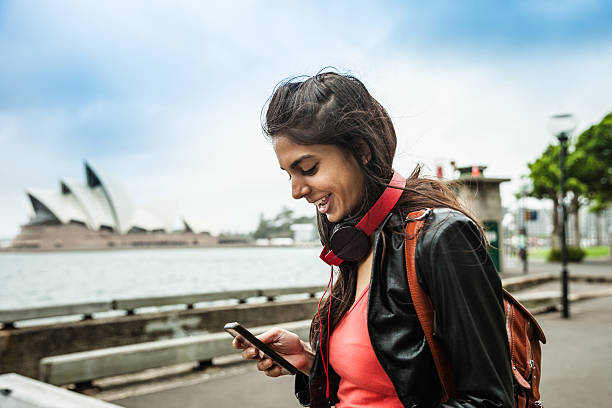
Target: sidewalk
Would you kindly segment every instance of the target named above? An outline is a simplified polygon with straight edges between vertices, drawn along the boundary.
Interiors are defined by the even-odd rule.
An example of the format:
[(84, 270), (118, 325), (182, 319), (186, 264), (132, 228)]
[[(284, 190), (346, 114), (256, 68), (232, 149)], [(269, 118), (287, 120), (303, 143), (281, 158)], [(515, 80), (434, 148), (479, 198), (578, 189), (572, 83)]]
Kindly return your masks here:
[[(557, 407), (609, 406), (612, 398), (612, 313), (612, 296), (570, 304), (571, 319), (561, 319), (559, 312), (541, 314), (537, 317), (546, 334), (548, 342), (543, 347), (543, 374), (540, 386), (544, 407)], [(112, 402), (128, 408), (163, 408), (179, 406), (185, 408), (220, 407), (243, 407), (282, 408), (299, 406), (293, 395), (293, 377), (271, 379), (258, 372), (252, 364), (242, 364), (228, 368), (213, 370), (209, 374), (195, 373), (166, 384), (151, 385), (149, 392), (142, 395), (118, 399), (118, 393)], [(570, 274), (612, 274), (612, 261), (602, 260), (569, 265)], [(529, 274), (560, 271), (560, 264), (531, 263)], [(507, 268), (505, 276), (515, 276), (523, 273), (520, 264), (518, 269)]]
[(562, 319), (559, 313), (549, 313), (537, 316), (546, 334), (548, 342), (543, 346), (541, 396), (545, 407), (603, 407), (612, 406), (612, 296), (570, 304), (570, 320)]
[[(570, 276), (574, 274), (579, 275), (608, 275), (612, 276), (612, 259), (599, 258), (587, 259), (580, 263), (569, 263), (567, 266), (568, 273)], [(562, 267), (560, 263), (549, 263), (542, 259), (529, 259), (528, 264), (528, 273), (525, 275), (533, 275), (543, 273), (557, 273), (560, 275)], [(504, 270), (502, 274), (502, 278), (518, 276), (524, 276), (522, 262), (516, 257), (506, 260)]]

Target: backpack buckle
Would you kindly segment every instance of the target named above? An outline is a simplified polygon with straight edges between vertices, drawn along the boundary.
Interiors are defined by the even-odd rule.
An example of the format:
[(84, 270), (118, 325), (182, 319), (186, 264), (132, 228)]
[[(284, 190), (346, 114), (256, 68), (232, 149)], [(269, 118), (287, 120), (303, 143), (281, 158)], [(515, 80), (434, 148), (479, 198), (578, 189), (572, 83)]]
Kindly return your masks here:
[(420, 215), (413, 218), (410, 217), (410, 213), (407, 217), (406, 215), (406, 221), (409, 222), (418, 221), (423, 219), (427, 217), (432, 211), (432, 209), (430, 208), (426, 208), (424, 212)]

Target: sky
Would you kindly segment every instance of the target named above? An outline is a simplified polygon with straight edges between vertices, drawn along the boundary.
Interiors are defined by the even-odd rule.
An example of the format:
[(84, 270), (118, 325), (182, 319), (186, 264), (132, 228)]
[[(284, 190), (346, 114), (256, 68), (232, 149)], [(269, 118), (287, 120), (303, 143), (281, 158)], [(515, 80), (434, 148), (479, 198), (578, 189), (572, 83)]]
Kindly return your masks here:
[(286, 205), (300, 215), (315, 215), (314, 206), (291, 199), (288, 177), (279, 168), (271, 146), (262, 135), (260, 117), (264, 104), (279, 81), (297, 75), (312, 75), (327, 67), (357, 76), (391, 115), (399, 138), (394, 167), (406, 176), (418, 162), (432, 175), (440, 164), (450, 179), (450, 160), (462, 165), (487, 165), (486, 176), (512, 178), (501, 187), (503, 205), (512, 207), (528, 162), (534, 161), (554, 139), (546, 127), (552, 114), (571, 112), (577, 119), (577, 135), (612, 111), (612, 4), (603, 0), (555, 1), (339, 1), (335, 2), (249, 1), (223, 2), (187, 1), (0, 1), (0, 239), (16, 235), (31, 213), (25, 192), (28, 188), (57, 190), (62, 176), (84, 180), (83, 161), (121, 181), (136, 204), (163, 200), (175, 203), (178, 215), (184, 215), (213, 232), (247, 232), (256, 228), (260, 214), (270, 218)]

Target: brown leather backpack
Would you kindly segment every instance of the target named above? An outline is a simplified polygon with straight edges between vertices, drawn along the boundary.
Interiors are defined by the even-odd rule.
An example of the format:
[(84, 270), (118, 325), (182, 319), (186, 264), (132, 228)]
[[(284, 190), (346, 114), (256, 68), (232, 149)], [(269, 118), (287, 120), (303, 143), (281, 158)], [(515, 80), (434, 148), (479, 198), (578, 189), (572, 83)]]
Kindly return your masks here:
[[(510, 349), (511, 370), (514, 378), (514, 386), (515, 408), (522, 408), (543, 407), (540, 399), (539, 386), (541, 375), (541, 353), (540, 342), (546, 343), (545, 335), (533, 315), (508, 292), (504, 288), (503, 293), (506, 327)], [(411, 295), (415, 309), (433, 356), (441, 382), (444, 402), (454, 396), (455, 392), (450, 363), (443, 347), (439, 340), (433, 336), (433, 307), (430, 299), (418, 282), (415, 264), (415, 256), (416, 244), (427, 214), (432, 210), (422, 210), (409, 213), (406, 229), (405, 254), (408, 281)]]

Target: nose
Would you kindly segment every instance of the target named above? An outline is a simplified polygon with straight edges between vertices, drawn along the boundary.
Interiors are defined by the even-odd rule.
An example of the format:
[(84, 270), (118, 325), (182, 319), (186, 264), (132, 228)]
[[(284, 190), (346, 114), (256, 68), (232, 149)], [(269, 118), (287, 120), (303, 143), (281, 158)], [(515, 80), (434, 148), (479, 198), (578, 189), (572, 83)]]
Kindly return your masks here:
[(304, 183), (302, 178), (298, 177), (294, 177), (292, 180), (291, 186), (292, 190), (292, 197), (297, 200), (298, 199), (302, 198), (310, 193), (310, 188), (307, 183)]

